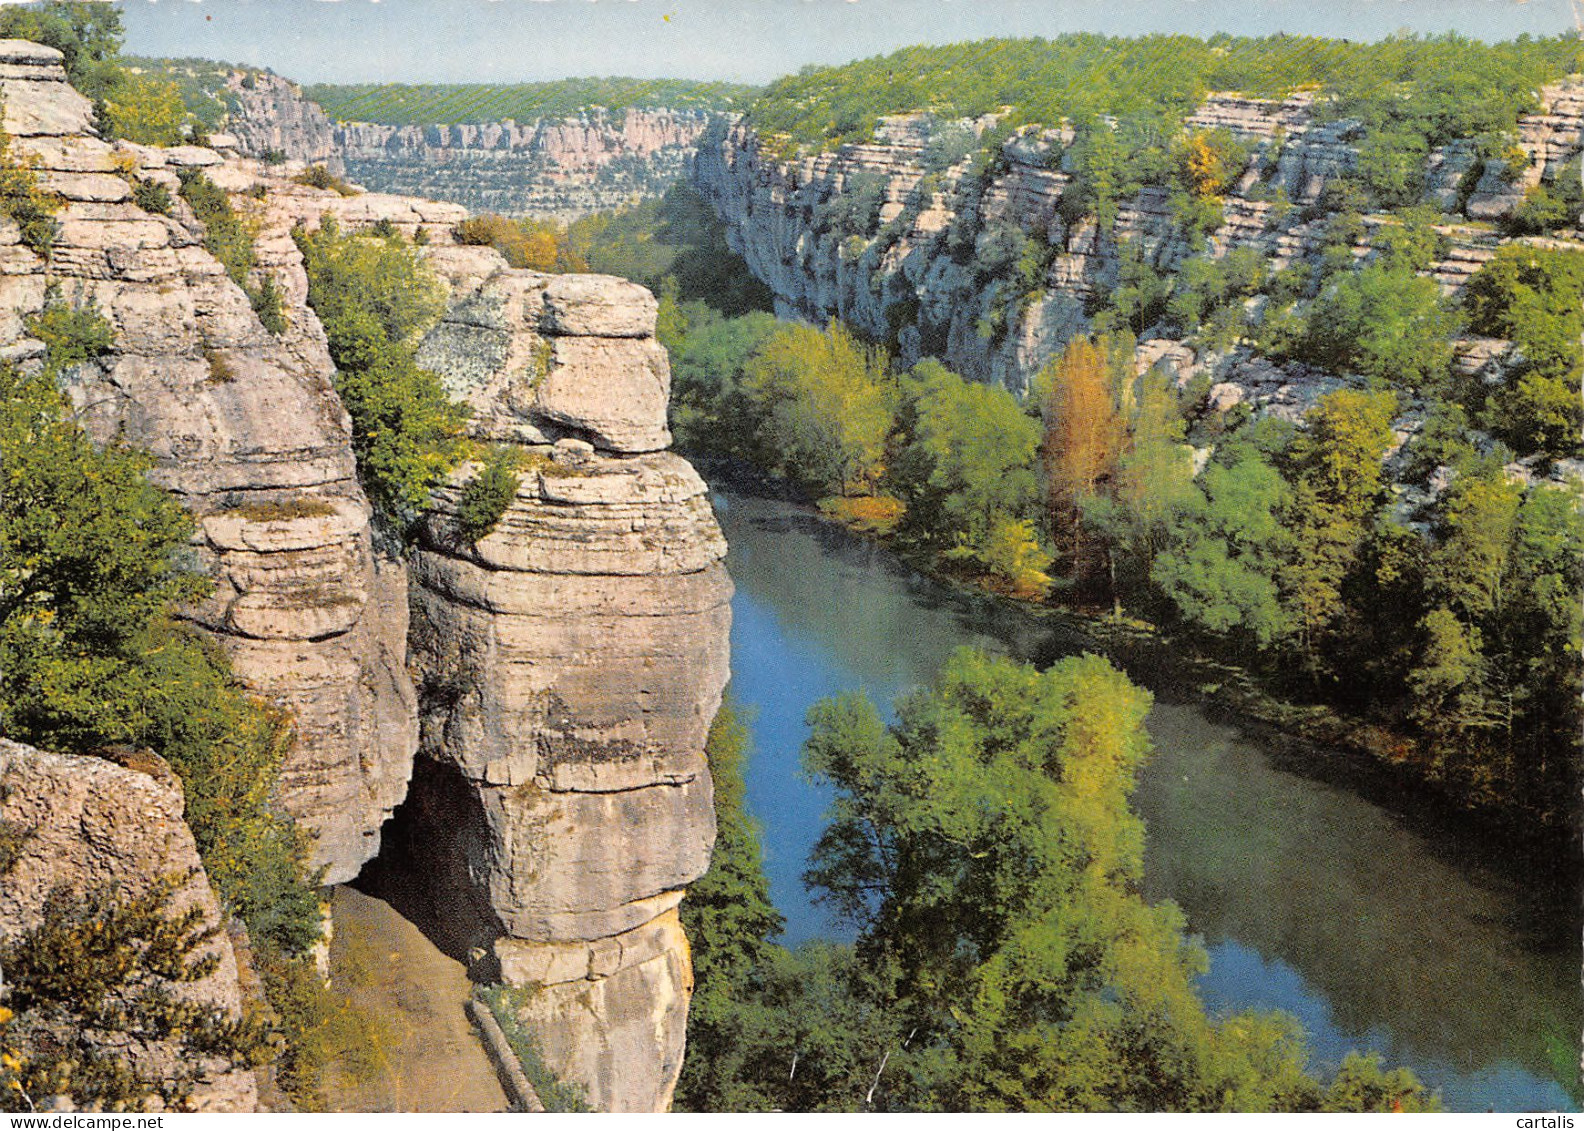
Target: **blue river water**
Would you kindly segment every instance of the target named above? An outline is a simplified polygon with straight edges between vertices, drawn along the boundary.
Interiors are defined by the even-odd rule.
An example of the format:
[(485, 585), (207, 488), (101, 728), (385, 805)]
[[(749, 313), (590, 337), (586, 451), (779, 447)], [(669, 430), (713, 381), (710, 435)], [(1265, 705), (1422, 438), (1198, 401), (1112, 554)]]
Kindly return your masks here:
[[(1310, 1034), (1315, 1069), (1332, 1071), (1349, 1049), (1380, 1052), (1388, 1063), (1410, 1066), (1455, 1111), (1578, 1110), (1579, 958), (1577, 898), (1558, 900), (1558, 879), (1490, 867), (1454, 838), (1415, 828), (1405, 815), (1291, 767), (1234, 728), (1212, 721), (1191, 704), (1157, 701), (1148, 723), (1157, 750), (1141, 777), (1134, 803), (1147, 821), (1146, 896), (1180, 903), (1212, 959), (1199, 987), (1211, 1011), (1276, 1007), (1298, 1016)], [(810, 899), (800, 880), (831, 795), (799, 769), (807, 709), (821, 697), (859, 688), (884, 709), (902, 692), (927, 683), (950, 652), (966, 644), (1044, 663), (1070, 650), (1047, 626), (995, 601), (954, 593), (910, 571), (882, 549), (786, 504), (718, 492), (715, 505), (731, 549), (727, 562), (735, 582), (731, 696), (748, 711), (755, 746), (747, 772), (747, 804), (763, 829), (766, 869), (790, 946), (814, 937), (850, 937), (852, 930)]]

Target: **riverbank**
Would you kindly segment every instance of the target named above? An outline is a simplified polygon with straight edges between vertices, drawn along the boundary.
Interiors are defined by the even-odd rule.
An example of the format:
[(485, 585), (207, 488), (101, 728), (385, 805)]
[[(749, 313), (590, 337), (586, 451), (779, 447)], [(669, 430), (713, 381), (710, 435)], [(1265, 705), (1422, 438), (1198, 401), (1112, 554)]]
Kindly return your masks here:
[[(1292, 770), (1356, 792), (1410, 820), (1417, 829), (1457, 838), (1473, 837), (1496, 850), (1518, 870), (1532, 875), (1536, 864), (1558, 877), (1559, 888), (1567, 885), (1563, 874), (1577, 876), (1579, 859), (1575, 822), (1552, 824), (1493, 805), (1478, 806), (1435, 780), (1418, 754), (1418, 740), (1371, 721), (1350, 717), (1330, 705), (1293, 703), (1268, 690), (1251, 670), (1227, 659), (1207, 654), (1197, 641), (1126, 614), (1118, 620), (1112, 610), (1075, 608), (993, 592), (950, 568), (936, 556), (867, 530), (843, 523), (821, 510), (807, 492), (739, 460), (688, 456), (712, 487), (795, 506), (813, 518), (885, 548), (907, 567), (956, 592), (1005, 605), (1081, 642), (1081, 647), (1107, 656), (1155, 693), (1198, 703), (1208, 714), (1271, 746)], [(1558, 859), (1572, 862), (1572, 869), (1556, 869)]]

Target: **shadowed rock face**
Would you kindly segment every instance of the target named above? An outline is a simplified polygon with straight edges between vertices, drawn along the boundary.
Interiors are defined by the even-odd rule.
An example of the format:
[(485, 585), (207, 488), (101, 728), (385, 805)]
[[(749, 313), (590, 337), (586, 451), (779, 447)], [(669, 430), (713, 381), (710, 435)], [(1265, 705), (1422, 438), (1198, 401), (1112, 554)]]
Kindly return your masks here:
[[(163, 876), (188, 876), (172, 896), (170, 911), (176, 916), (197, 908), (206, 927), (224, 923), (216, 897), (202, 870), (192, 835), (183, 818), (184, 803), (179, 784), (167, 765), (149, 755), (145, 773), (93, 757), (56, 755), (0, 738), (0, 822), (30, 832), (0, 886), (0, 942), (40, 925), (50, 892), (62, 883), (77, 892), (114, 887), (127, 899), (146, 894)], [(259, 1103), (254, 1073), (217, 1058), (198, 1066), (205, 1075), (190, 1097), (194, 1109), (202, 1111), (254, 1111)], [(243, 1002), (234, 951), (222, 933), (206, 946), (217, 962), (214, 971), (195, 982), (167, 986), (177, 997), (240, 1016)], [(133, 1045), (126, 1053), (139, 1073), (174, 1080), (182, 1065), (177, 1047), (157, 1043)]]
[(680, 1069), (692, 966), (675, 910), (685, 887), (707, 869), (714, 833), (712, 794), (702, 747), (727, 677), (730, 585), (722, 564), (725, 548), (702, 481), (685, 461), (664, 451), (669, 373), (664, 352), (653, 339), (655, 303), (647, 291), (619, 280), (590, 276), (554, 277), (510, 269), (488, 248), (440, 248), (428, 260), (452, 287), (451, 311), (424, 343), (421, 357), (474, 406), (476, 435), (519, 445), (524, 465), (517, 494), (492, 533), (469, 545), (457, 533), (455, 513), (470, 467), (437, 494), (412, 563), (412, 661), (421, 681), (421, 775), (442, 782), (449, 804), (423, 802), (419, 783), (401, 816), (403, 842), (421, 855), (424, 871), (466, 880), (467, 896), (430, 887), (429, 915), (443, 918), (445, 907), (488, 906), (451, 943), (489, 949), (507, 982), (538, 988), (524, 1012), (552, 1069), (583, 1086), (599, 1110), (663, 1110)]
[(405, 669), (406, 580), (402, 564), (374, 552), (369, 507), (355, 476), (347, 417), (331, 386), (332, 368), (321, 328), (304, 303), (306, 284), (297, 250), (283, 231), (260, 240), (255, 282), (274, 277), (286, 297), (288, 330), (277, 338), (262, 327), (245, 294), (202, 246), (203, 230), (179, 198), (170, 217), (144, 212), (134, 204), (122, 170), (177, 190), (177, 169), (201, 166), (227, 187), (244, 187), (255, 178), (225, 165), (222, 154), (195, 146), (160, 149), (105, 143), (93, 135), (90, 104), (66, 83), (58, 52), (21, 41), (0, 41), (0, 82), (15, 155), (35, 162), (41, 183), (66, 201), (49, 264), (20, 244), (15, 225), (0, 222), (0, 355), (36, 365), (44, 346), (27, 335), (23, 317), (44, 307), (47, 277), (66, 302), (95, 304), (115, 328), (114, 352), (67, 375), (67, 391), (95, 438), (117, 437), (154, 455), (153, 480), (175, 493), (200, 519), (195, 551), (217, 580), (214, 596), (187, 614), (226, 647), (242, 680), (292, 711), (298, 739), (283, 771), (282, 803), (318, 836), (313, 858), (331, 883), (349, 879), (378, 851), (378, 827), (405, 792), (416, 736), (415, 697)]

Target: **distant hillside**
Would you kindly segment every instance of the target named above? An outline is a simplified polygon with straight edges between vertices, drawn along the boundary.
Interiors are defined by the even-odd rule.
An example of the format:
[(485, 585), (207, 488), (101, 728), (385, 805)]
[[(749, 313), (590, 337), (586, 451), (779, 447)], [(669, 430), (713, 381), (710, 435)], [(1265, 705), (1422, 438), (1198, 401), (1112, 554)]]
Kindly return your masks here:
[(1010, 124), (1078, 122), (1101, 115), (1120, 120), (1138, 134), (1173, 128), (1212, 91), (1237, 91), (1257, 97), (1282, 97), (1302, 88), (1314, 89), (1328, 116), (1359, 119), (1371, 126), (1404, 126), (1434, 145), (1511, 130), (1521, 114), (1533, 111), (1538, 88), (1584, 68), (1584, 42), (1570, 35), (1487, 45), (1454, 35), (1392, 38), (1374, 44), (1281, 35), (1260, 38), (1163, 36), (1124, 39), (1072, 33), (1055, 39), (994, 40), (937, 47), (919, 46), (841, 66), (808, 68), (769, 84), (749, 110), (748, 122), (761, 137), (828, 150), (848, 141), (870, 141), (884, 116), (928, 111), (943, 119), (974, 118), (1010, 110)]
[(508, 119), (522, 123), (544, 118), (566, 118), (597, 106), (611, 112), (629, 109), (663, 109), (704, 112), (743, 109), (757, 92), (756, 88), (731, 83), (619, 78), (573, 78), (553, 82), (510, 84), (314, 84), (304, 87), (304, 95), (319, 104), (337, 122), (365, 122), (388, 125), (431, 125), (500, 122)]

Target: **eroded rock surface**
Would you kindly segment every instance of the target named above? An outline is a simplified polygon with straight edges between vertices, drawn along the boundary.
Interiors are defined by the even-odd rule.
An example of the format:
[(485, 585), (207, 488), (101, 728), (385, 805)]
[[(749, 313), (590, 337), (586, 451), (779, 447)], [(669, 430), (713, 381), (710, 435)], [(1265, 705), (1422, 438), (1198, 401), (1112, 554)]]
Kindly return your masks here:
[[(223, 155), (197, 146), (162, 149), (105, 143), (92, 134), (90, 103), (67, 84), (58, 51), (21, 41), (0, 42), (6, 126), (16, 156), (34, 163), (42, 185), (65, 200), (49, 263), (21, 244), (15, 225), (0, 222), (0, 354), (36, 365), (44, 345), (28, 336), (25, 320), (52, 300), (98, 308), (116, 332), (113, 352), (66, 375), (66, 388), (91, 434), (104, 441), (114, 436), (155, 456), (154, 480), (178, 496), (201, 522), (195, 551), (218, 580), (214, 596), (187, 614), (225, 646), (241, 679), (293, 712), (297, 738), (282, 775), (282, 803), (318, 837), (313, 857), (331, 883), (349, 879), (377, 852), (380, 824), (405, 794), (416, 737), (415, 696), (405, 669), (404, 567), (373, 548), (369, 506), (356, 479), (346, 414), (331, 386), (332, 367), (318, 322), (304, 304), (306, 281), (290, 238), (261, 241), (254, 283), (273, 277), (286, 297), (287, 330), (277, 337), (263, 327), (244, 292), (202, 246), (203, 229), (180, 198), (169, 216), (145, 212), (132, 202), (128, 177), (160, 181), (175, 193), (180, 168), (198, 167), (227, 183)], [(229, 188), (252, 183), (250, 175), (231, 172)]]
[(523, 468), (517, 494), (492, 532), (470, 544), (459, 534), (454, 515), (471, 466), (438, 493), (413, 560), (412, 662), (421, 674), (422, 742), (413, 796), (396, 823), (410, 863), (443, 880), (432, 886), (430, 919), (456, 951), (491, 952), (506, 981), (536, 989), (525, 1012), (552, 1069), (584, 1087), (599, 1110), (664, 1110), (680, 1069), (692, 968), (675, 910), (685, 887), (707, 869), (714, 833), (712, 794), (702, 747), (727, 677), (730, 585), (722, 563), (725, 548), (702, 481), (685, 460), (666, 452), (667, 359), (653, 339), (654, 299), (629, 283), (597, 277), (550, 277), (508, 269), (494, 251), (437, 249), (429, 260), (452, 287), (451, 312), (425, 343), (422, 357), (475, 406), (477, 435), (517, 446)]
[[(1357, 119), (1324, 121), (1308, 92), (1281, 101), (1214, 93), (1183, 123), (1186, 130), (1227, 130), (1250, 148), (1249, 162), (1225, 197), (1221, 221), (1206, 240), (1187, 238), (1164, 188), (1150, 185), (1119, 204), (1115, 222), (1103, 230), (1088, 216), (1068, 224), (1058, 207), (1076, 169), (1073, 130), (1029, 125), (1003, 142), (995, 172), (981, 182), (966, 159), (947, 169), (925, 169), (926, 146), (943, 124), (924, 114), (885, 119), (874, 142), (841, 146), (837, 151), (782, 157), (741, 123), (703, 138), (691, 171), (693, 182), (728, 226), (728, 242), (775, 295), (778, 314), (820, 324), (836, 316), (877, 340), (895, 340), (904, 365), (932, 355), (969, 377), (1025, 392), (1034, 374), (1075, 336), (1087, 332), (1094, 297), (1118, 287), (1124, 247), (1162, 275), (1207, 247), (1214, 257), (1251, 248), (1272, 271), (1320, 257), (1330, 217), (1314, 208), (1327, 184), (1357, 173), (1365, 129)], [(1425, 200), (1447, 214), (1436, 228), (1444, 246), (1426, 272), (1452, 298), (1502, 242), (1488, 221), (1509, 217), (1541, 180), (1552, 186), (1584, 147), (1584, 83), (1575, 78), (1540, 91), (1540, 111), (1517, 124), (1519, 157), (1480, 164), (1473, 142), (1456, 140), (1428, 155)], [(1025, 297), (1008, 292), (1009, 264), (992, 270), (996, 245), (1025, 240), (1040, 251), (1045, 270)], [(845, 199), (878, 192), (874, 223), (857, 235), (831, 220)], [(1392, 219), (1368, 216), (1350, 253), (1360, 261), (1374, 254), (1376, 232)], [(945, 126), (982, 133), (993, 121), (965, 119)], [(1575, 217), (1562, 242), (1576, 248), (1581, 221)]]
[[(115, 888), (124, 899), (144, 895), (166, 876), (185, 877), (169, 902), (172, 917), (197, 909), (207, 927), (224, 923), (218, 902), (203, 871), (191, 833), (183, 818), (184, 803), (179, 785), (167, 765), (145, 754), (148, 772), (128, 769), (96, 757), (58, 755), (0, 738), (0, 822), (27, 835), (0, 885), (0, 941), (12, 939), (41, 924), (49, 894), (61, 885), (76, 893)], [(192, 1108), (201, 1111), (254, 1111), (259, 1103), (254, 1073), (216, 1057), (193, 1066), (170, 1044), (137, 1042), (124, 1051), (139, 1073), (173, 1081), (184, 1068), (196, 1068), (204, 1075), (191, 1094)], [(193, 957), (212, 953), (217, 964), (213, 972), (195, 981), (167, 986), (175, 996), (240, 1016), (243, 1002), (236, 957), (223, 931)]]

